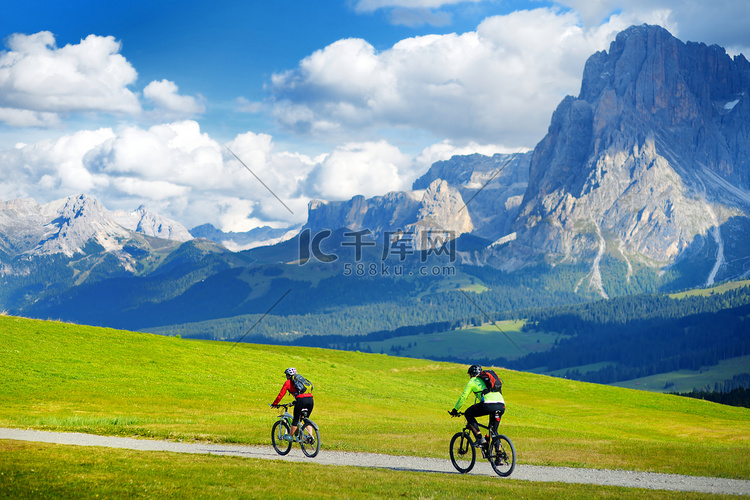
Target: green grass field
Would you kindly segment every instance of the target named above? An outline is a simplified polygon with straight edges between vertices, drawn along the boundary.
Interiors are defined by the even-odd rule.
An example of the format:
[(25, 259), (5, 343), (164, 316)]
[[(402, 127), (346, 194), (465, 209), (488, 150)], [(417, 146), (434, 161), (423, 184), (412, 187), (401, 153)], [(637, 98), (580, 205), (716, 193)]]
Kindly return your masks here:
[[(449, 437), (463, 426), (447, 415), (467, 380), (466, 366), (382, 355), (316, 349), (184, 340), (147, 334), (0, 316), (0, 426), (158, 438), (269, 445), (269, 431), (277, 413), (268, 407), (282, 385), (284, 367), (295, 366), (315, 383), (316, 405), (313, 417), (321, 427), (323, 449), (414, 455), (446, 458)], [(508, 408), (501, 430), (514, 440), (521, 463), (580, 467), (613, 468), (750, 479), (750, 410), (668, 395), (572, 381), (501, 369)], [(1, 459), (0, 474), (23, 476), (26, 461), (45, 463), (45, 446), (13, 445), (22, 448), (23, 461)], [(116, 450), (96, 452), (104, 463), (118, 460)], [(292, 465), (253, 464), (267, 474)], [(176, 461), (197, 463), (207, 458), (181, 457)], [(229, 457), (217, 468), (229, 467)]]
[(743, 356), (721, 361), (716, 365), (705, 367), (699, 370), (682, 370), (625, 381), (612, 384), (614, 386), (661, 392), (691, 392), (694, 388), (701, 389), (707, 384), (713, 389), (714, 382), (732, 379), (735, 375), (750, 372), (750, 356)]
[(616, 498), (625, 500), (716, 499), (716, 495), (579, 484), (543, 483), (469, 475), (425, 473), (317, 465), (314, 460), (299, 463), (243, 458), (84, 447), (65, 446), (0, 440), (0, 498), (18, 499), (29, 498), (222, 498), (272, 498), (359, 499), (409, 498), (424, 500), (439, 499), (500, 499), (517, 498), (549, 500)]
[(672, 298), (679, 299), (692, 296), (707, 296), (715, 294), (719, 294), (749, 285), (750, 285), (750, 280), (742, 280), (738, 281), (732, 281), (707, 288), (695, 289), (668, 295)]
[(459, 359), (484, 358), (491, 355), (491, 359), (502, 357), (512, 360), (532, 352), (544, 351), (552, 348), (556, 339), (560, 338), (560, 334), (543, 332), (526, 332), (520, 331), (526, 321), (510, 320), (506, 321), (498, 321), (496, 325), (488, 324), (477, 327), (465, 328), (435, 333), (404, 336), (376, 342), (361, 342), (360, 349), (370, 352), (392, 354), (396, 348), (399, 355), (417, 358), (436, 359), (453, 356)]

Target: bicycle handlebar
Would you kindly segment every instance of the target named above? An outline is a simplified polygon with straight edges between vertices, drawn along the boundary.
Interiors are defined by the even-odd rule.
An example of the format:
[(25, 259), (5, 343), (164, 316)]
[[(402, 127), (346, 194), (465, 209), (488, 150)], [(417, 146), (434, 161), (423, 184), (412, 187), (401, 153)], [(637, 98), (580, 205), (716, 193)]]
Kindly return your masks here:
[(270, 407), (274, 408), (278, 408), (282, 407), (286, 409), (295, 405), (295, 401), (291, 401), (293, 402), (280, 404), (272, 405), (274, 404), (269, 404)]
[(452, 416), (450, 417), (459, 417), (464, 415), (464, 412), (460, 412), (452, 413), (449, 410), (448, 414)]

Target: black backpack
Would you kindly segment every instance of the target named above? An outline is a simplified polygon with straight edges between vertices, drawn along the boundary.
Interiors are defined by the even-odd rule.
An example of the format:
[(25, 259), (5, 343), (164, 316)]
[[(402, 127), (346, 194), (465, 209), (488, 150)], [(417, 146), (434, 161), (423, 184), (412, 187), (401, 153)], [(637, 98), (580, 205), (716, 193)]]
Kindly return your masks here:
[(294, 387), (296, 391), (295, 397), (303, 394), (307, 394), (312, 392), (313, 388), (313, 384), (308, 380), (304, 377), (296, 373), (291, 379), (291, 383)]
[(486, 388), (482, 393), (483, 395), (492, 392), (498, 392), (502, 393), (502, 381), (493, 370), (482, 370), (478, 376), (485, 384)]

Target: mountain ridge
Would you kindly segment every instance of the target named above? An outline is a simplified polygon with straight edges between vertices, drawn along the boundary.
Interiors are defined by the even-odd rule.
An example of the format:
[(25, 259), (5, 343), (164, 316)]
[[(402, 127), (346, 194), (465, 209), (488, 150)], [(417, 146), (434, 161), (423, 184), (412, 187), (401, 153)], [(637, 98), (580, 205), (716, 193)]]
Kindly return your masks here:
[[(264, 291), (283, 292), (293, 284), (318, 295), (343, 301), (355, 291), (361, 300), (383, 289), (331, 277), (346, 270), (344, 263), (364, 266), (364, 262), (333, 258), (307, 266), (311, 246), (334, 234), (320, 249), (325, 256), (358, 243), (346, 240), (348, 232), (383, 241), (363, 254), (369, 271), (389, 279), (394, 290), (403, 285), (416, 307), (433, 296), (447, 295), (446, 303), (456, 302), (450, 292), (468, 284), (481, 291), (507, 283), (521, 283), (551, 300), (570, 300), (569, 293), (582, 298), (683, 288), (750, 275), (750, 159), (750, 66), (744, 56), (729, 57), (721, 47), (679, 41), (661, 27), (635, 26), (621, 32), (608, 50), (596, 53), (586, 62), (579, 97), (566, 96), (552, 115), (549, 130), (533, 151), (510, 154), (458, 156), (436, 163), (411, 186), (415, 189), (368, 198), (358, 195), (347, 201), (310, 201), (303, 236), (260, 229), (257, 237), (275, 236), (282, 242), (233, 254), (222, 246), (229, 240), (239, 243), (240, 235), (203, 227), (204, 236), (221, 243), (203, 247), (189, 239), (171, 261), (168, 254), (177, 250), (181, 241), (158, 239), (186, 234), (179, 228), (167, 228), (157, 216), (119, 214), (120, 220), (141, 234), (114, 221), (98, 204), (76, 196), (41, 208), (33, 203), (5, 202), (0, 213), (0, 277), (15, 276), (19, 283), (13, 305), (37, 303), (33, 311), (55, 313), (75, 307), (75, 297), (97, 297), (96, 281), (147, 276), (169, 261), (170, 270), (179, 269), (168, 292), (174, 312), (184, 307), (198, 308), (220, 296), (209, 284), (246, 295), (246, 299), (227, 297), (236, 306), (214, 308), (228, 313), (255, 313)], [(425, 256), (418, 236), (433, 231), (449, 232), (456, 243), (457, 263), (436, 268), (435, 282), (405, 283), (380, 271), (394, 264), (385, 258), (391, 243), (415, 234), (414, 259)], [(38, 245), (38, 256), (58, 259), (68, 281), (29, 284), (23, 276), (42, 271), (28, 263)], [(143, 303), (163, 322), (171, 315), (158, 312), (161, 288), (144, 279), (143, 288), (133, 287), (133, 311)], [(11, 232), (11, 211), (29, 216)], [(85, 282), (93, 288), (66, 292), (64, 287)], [(190, 309), (192, 318), (216, 313)], [(314, 289), (325, 278), (331, 290)], [(440, 272), (460, 272), (440, 281)], [(407, 267), (406, 272), (420, 273), (418, 266)], [(192, 293), (182, 301), (174, 294)], [(248, 265), (246, 273), (233, 268)], [(533, 289), (542, 282), (548, 290)]]
[(92, 241), (108, 251), (122, 250), (124, 243), (136, 234), (183, 242), (193, 238), (185, 227), (176, 222), (148, 211), (143, 205), (131, 213), (120, 211), (110, 212), (97, 200), (85, 194), (78, 194), (44, 204), (26, 198), (0, 202), (0, 228), (6, 253), (11, 256), (26, 255), (45, 255), (62, 253), (69, 257), (75, 254), (84, 254), (84, 247)]
[[(583, 259), (592, 262), (592, 274), (605, 251), (631, 264), (633, 259), (656, 267), (668, 267), (687, 255), (691, 246), (721, 245), (730, 237), (728, 221), (749, 228), (750, 122), (750, 67), (744, 56), (729, 57), (721, 47), (695, 43), (684, 44), (660, 26), (634, 26), (620, 33), (609, 49), (592, 55), (586, 63), (579, 97), (566, 96), (553, 114), (548, 134), (535, 148), (530, 168), (530, 181), (513, 228), (518, 236), (503, 252), (516, 259), (528, 252), (555, 262)], [(706, 277), (706, 283), (748, 273), (750, 266), (739, 271), (720, 269)], [(716, 255), (716, 262), (748, 256), (746, 251), (736, 255)], [(502, 262), (503, 254), (495, 255)]]
[[(620, 33), (607, 50), (594, 53), (585, 64), (579, 97), (566, 96), (553, 114), (548, 132), (533, 151), (519, 155), (467, 155), (436, 163), (413, 184), (414, 191), (372, 198), (356, 197), (348, 202), (315, 203), (310, 205), (310, 226), (364, 228), (367, 224), (358, 214), (372, 215), (369, 226), (379, 228), (396, 223), (410, 228), (401, 212), (416, 220), (414, 199), (433, 182), (444, 180), (462, 196), (473, 228), (461, 232), (494, 242), (484, 248), (461, 252), (462, 261), (515, 272), (534, 265), (586, 262), (591, 272), (577, 283), (574, 290), (586, 288), (604, 297), (609, 296), (602, 279), (602, 266), (615, 261), (624, 264), (623, 280), (629, 284), (639, 266), (690, 275), (689, 263), (700, 259), (703, 275), (683, 278), (699, 285), (750, 275), (750, 260), (744, 235), (750, 227), (750, 64), (742, 54), (730, 58), (720, 46), (681, 41), (659, 26), (633, 26)], [(446, 215), (451, 209), (444, 205), (434, 209)], [(446, 223), (435, 222), (432, 227), (440, 230)]]

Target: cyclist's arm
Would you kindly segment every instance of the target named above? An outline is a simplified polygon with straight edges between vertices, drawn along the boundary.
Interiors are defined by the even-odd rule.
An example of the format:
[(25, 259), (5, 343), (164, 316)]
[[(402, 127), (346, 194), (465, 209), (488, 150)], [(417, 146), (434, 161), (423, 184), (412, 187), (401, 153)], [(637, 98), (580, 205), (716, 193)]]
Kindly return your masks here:
[(278, 404), (285, 395), (287, 391), (289, 391), (291, 384), (290, 380), (286, 380), (286, 381), (282, 387), (281, 390), (276, 398), (272, 404), (273, 405), (274, 405)]
[(481, 392), (482, 388), (481, 390), (476, 382), (478, 380), (476, 377), (472, 377), (466, 385), (463, 392), (454, 407), (456, 410), (460, 410), (463, 405), (472, 392)]

